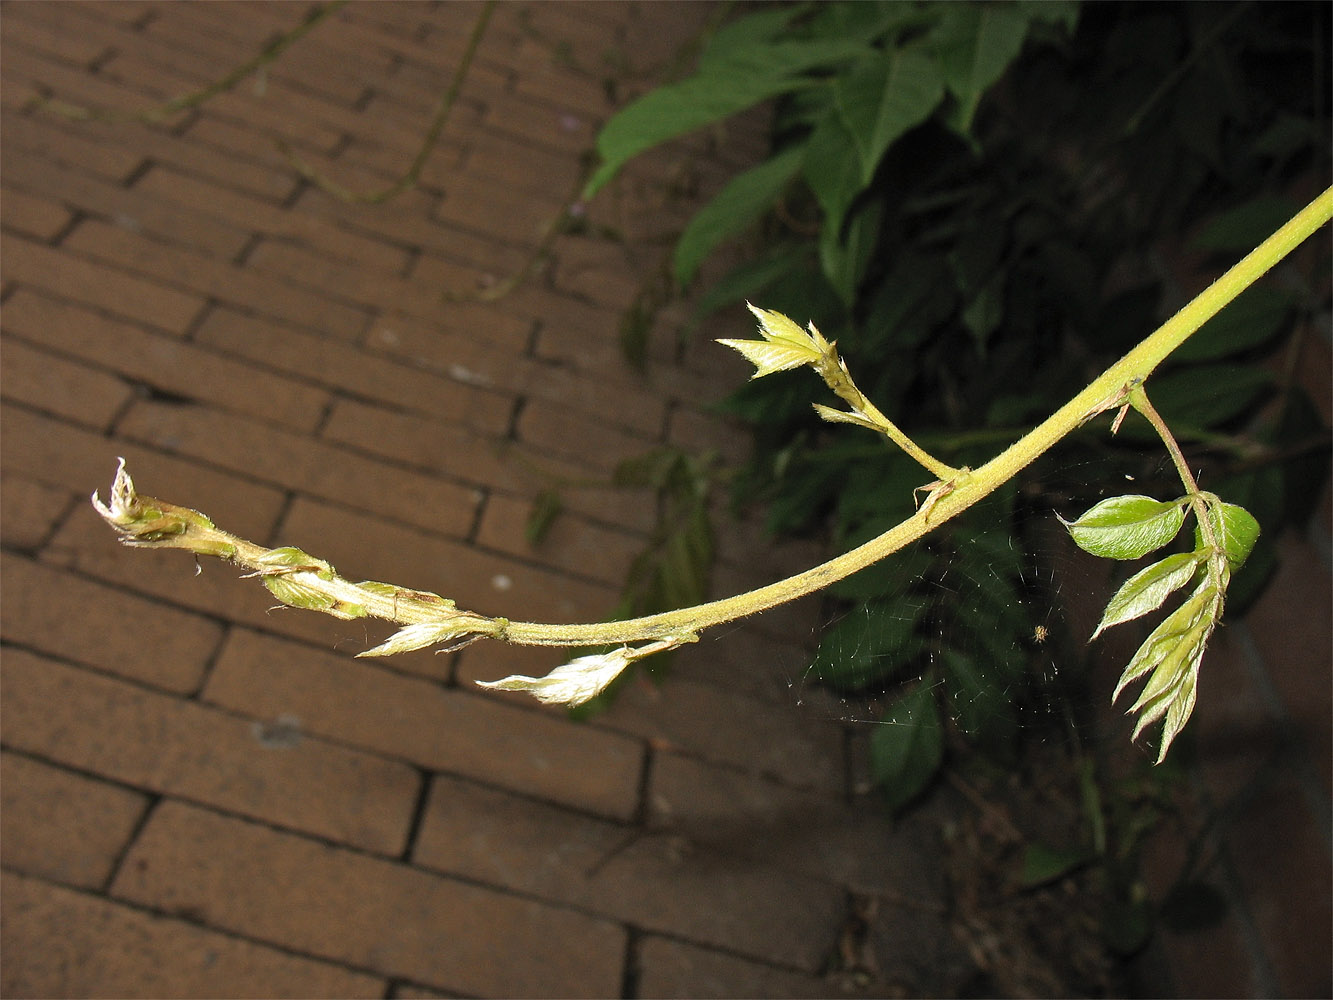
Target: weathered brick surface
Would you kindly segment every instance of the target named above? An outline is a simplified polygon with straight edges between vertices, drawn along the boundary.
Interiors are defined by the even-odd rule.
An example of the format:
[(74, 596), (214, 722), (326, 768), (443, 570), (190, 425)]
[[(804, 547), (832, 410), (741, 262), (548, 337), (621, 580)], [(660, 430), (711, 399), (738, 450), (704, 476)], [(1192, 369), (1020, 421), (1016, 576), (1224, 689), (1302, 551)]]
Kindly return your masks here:
[(436, 480), (382, 462), (342, 452), (310, 438), (247, 419), (198, 406), (137, 401), (117, 425), (118, 434), (170, 451), (202, 457), (220, 466), (279, 487), (334, 500), (364, 510), (388, 512), (427, 530), (452, 533), (450, 526), (470, 524), (475, 504), (474, 492), (456, 484)]
[[(115, 320), (78, 306), (21, 288), (5, 302), (2, 321), (5, 331), (34, 344), (66, 353), (140, 384), (181, 397), (211, 402), (225, 408), (308, 431), (316, 429), (330, 401), (329, 393), (302, 380), (278, 377), (254, 366), (241, 364), (216, 353)], [(17, 341), (6, 343), (6, 366), (11, 362)], [(122, 397), (106, 408), (112, 415), (122, 407)], [(58, 410), (37, 400), (25, 400), (40, 408)], [(123, 393), (129, 388), (117, 379)]]
[(215, 298), (258, 313), (350, 340), (358, 334), (366, 322), (366, 311), (337, 295), (316, 293), (280, 278), (180, 248), (165, 246), (132, 232), (89, 219), (73, 230), (64, 245), (93, 259), (108, 262), (124, 262), (134, 270), (172, 286), (185, 289), (195, 297)]
[[(6, 642), (20, 644), (176, 692), (188, 693), (196, 688), (222, 634), (217, 623), (179, 611), (159, 607), (134, 595), (16, 556), (8, 556), (0, 567), (0, 582), (6, 598), (0, 608), (0, 632)], [(27, 655), (12, 651), (5, 659)]]
[(64, 491), (17, 475), (6, 475), (0, 482), (0, 507), (5, 513), (0, 522), (0, 544), (18, 550), (34, 550), (46, 539), (71, 506), (70, 496)]
[(98, 889), (105, 883), (149, 804), (146, 795), (61, 768), (8, 751), (0, 755), (0, 859), (5, 867), (81, 888)]
[(839, 985), (822, 977), (799, 973), (655, 935), (649, 935), (639, 942), (637, 957), (639, 972), (639, 995), (649, 997), (675, 997), (720, 998), (743, 996), (774, 998), (819, 998), (835, 995)]
[(196, 926), (193, 922), (155, 914), (15, 874), (4, 873), (0, 891), (7, 957), (0, 972), (0, 992), (9, 997), (117, 996), (122, 997), (215, 997), (221, 994), (251, 997), (383, 997), (385, 979)]
[(33, 347), (21, 341), (13, 340), (6, 344), (3, 370), (0, 374), (0, 389), (7, 397), (98, 430), (105, 430), (132, 395), (131, 387), (124, 381), (104, 372)]
[(613, 914), (636, 925), (812, 971), (817, 969), (842, 902), (843, 890), (835, 885), (740, 859), (683, 836), (630, 829), (556, 808), (539, 806), (483, 787), (439, 777), (435, 780), (415, 859), (428, 866), (551, 898), (567, 899), (600, 913)]
[(446, 878), (171, 801), (159, 808), (133, 847), (112, 889), (112, 895), (174, 913), (189, 912), (203, 924), (253, 936), (299, 951), (427, 985), (481, 996), (608, 996), (618, 991), (625, 933), (612, 923), (537, 901)]
[(72, 213), (54, 199), (31, 195), (7, 186), (1, 195), (5, 203), (4, 226), (47, 243), (67, 227), (73, 217)]
[(3, 718), (7, 741), (16, 748), (79, 769), (97, 771), (123, 783), (154, 792), (217, 805), (225, 809), (381, 853), (397, 854), (404, 846), (418, 786), (418, 776), (406, 766), (339, 747), (283, 726), (282, 721), (225, 713), (12, 649), (1, 667), (4, 679)]
[(232, 633), (203, 694), (203, 699), (257, 718), (296, 717), (312, 733), (329, 736), (433, 770), (461, 774), (611, 817), (629, 818), (636, 809), (642, 750), (638, 743), (611, 733), (567, 725), (552, 717), (482, 697), (479, 693), (448, 690), (427, 680), (397, 675), (370, 661), (356, 661), (344, 655), (320, 652), (239, 629)]
[(42, 288), (58, 296), (89, 304), (111, 313), (140, 321), (169, 333), (182, 333), (199, 314), (204, 304), (203, 298), (198, 295), (177, 291), (100, 262), (21, 239), (6, 237), (0, 240), (0, 255), (4, 260), (6, 279)]
[[(279, 371), (327, 388), (338, 388), (356, 397), (377, 400), (397, 408), (432, 415), (484, 431), (501, 432), (508, 427), (514, 402), (506, 396), (443, 380), (437, 375), (375, 356), (353, 346), (332, 342), (313, 334), (220, 307), (211, 310), (196, 332), (196, 339), (251, 362), (252, 367)], [(340, 398), (338, 406), (350, 402)]]
[(843, 790), (843, 750), (840, 731), (800, 711), (792, 701), (782, 705), (764, 704), (727, 688), (670, 677), (662, 686), (638, 685), (628, 689), (598, 723), (653, 739), (656, 744), (719, 761), (799, 787), (815, 789), (837, 797)]

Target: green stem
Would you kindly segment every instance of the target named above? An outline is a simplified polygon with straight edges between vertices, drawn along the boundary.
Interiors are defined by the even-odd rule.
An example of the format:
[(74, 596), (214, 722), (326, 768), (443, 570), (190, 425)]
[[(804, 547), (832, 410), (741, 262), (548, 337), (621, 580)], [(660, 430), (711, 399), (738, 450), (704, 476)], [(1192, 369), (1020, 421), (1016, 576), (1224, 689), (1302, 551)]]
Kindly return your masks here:
[(740, 595), (686, 609), (619, 622), (564, 625), (510, 622), (502, 635), (509, 641), (534, 644), (590, 644), (634, 641), (682, 632), (693, 632), (766, 610), (827, 586), (893, 553), (981, 500), (1010, 479), (1092, 416), (1125, 400), (1128, 385), (1142, 380), (1199, 328), (1333, 216), (1333, 186), (1322, 194), (1050, 417), (995, 458), (972, 471), (964, 484), (939, 499), (930, 511), (922, 511), (861, 546), (792, 577)]
[[(330, 566), (294, 550), (265, 550), (220, 531), (202, 514), (136, 495), (122, 464), (109, 508), (93, 498), (99, 513), (133, 545), (176, 547), (231, 560), (265, 578), (280, 576), (270, 587), (284, 602), (345, 617), (375, 616), (406, 625), (436, 623), (453, 638), (483, 635), (521, 644), (575, 646), (667, 640), (677, 643), (709, 627), (766, 610), (825, 587), (889, 555), (983, 499), (1091, 417), (1126, 404), (1148, 375), (1198, 328), (1333, 216), (1333, 188), (1328, 189), (1250, 254), (1036, 428), (992, 460), (934, 492), (931, 501), (910, 518), (859, 547), (794, 576), (747, 593), (693, 607), (621, 621), (584, 624), (544, 624), (493, 619), (460, 610), (441, 597), (374, 583), (353, 584), (336, 575)], [(1177, 465), (1189, 476), (1181, 455)]]

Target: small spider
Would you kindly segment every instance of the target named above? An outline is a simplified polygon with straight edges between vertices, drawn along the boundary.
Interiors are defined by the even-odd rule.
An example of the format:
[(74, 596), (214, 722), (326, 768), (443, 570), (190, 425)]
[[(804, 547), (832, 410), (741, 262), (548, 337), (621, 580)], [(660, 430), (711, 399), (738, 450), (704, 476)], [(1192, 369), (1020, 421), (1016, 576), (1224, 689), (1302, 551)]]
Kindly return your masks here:
[(1045, 625), (1040, 624), (1035, 627), (1032, 638), (1035, 643), (1040, 644), (1045, 642), (1049, 635), (1049, 631)]

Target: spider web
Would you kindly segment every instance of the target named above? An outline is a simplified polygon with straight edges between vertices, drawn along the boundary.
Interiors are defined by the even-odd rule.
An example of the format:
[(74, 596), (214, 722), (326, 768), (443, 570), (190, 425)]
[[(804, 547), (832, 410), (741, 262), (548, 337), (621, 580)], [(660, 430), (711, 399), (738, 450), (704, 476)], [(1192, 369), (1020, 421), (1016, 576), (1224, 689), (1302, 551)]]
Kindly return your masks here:
[[(954, 536), (948, 523), (889, 558), (926, 569), (919, 575), (907, 575), (872, 608), (829, 599), (821, 636), (852, 674), (850, 682), (830, 686), (822, 680), (817, 662), (802, 665), (792, 683), (794, 697), (808, 710), (852, 724), (894, 724), (889, 709), (898, 698), (924, 684), (930, 686), (947, 726), (968, 734), (1011, 731), (1022, 740), (1097, 739), (1116, 678), (1137, 642), (1133, 626), (1123, 638), (1088, 640), (1115, 586), (1128, 574), (1124, 566), (1089, 556), (1076, 548), (1058, 518), (1072, 520), (1102, 497), (1141, 492), (1164, 498), (1181, 492), (1167, 457), (1109, 453), (1093, 460), (1045, 460), (1026, 480), (1014, 516), (1000, 497), (986, 497), (968, 512), (968, 525), (994, 525), (987, 544), (969, 544), (967, 531)], [(912, 630), (916, 640), (907, 652), (867, 653), (866, 643), (873, 644), (872, 613)], [(842, 648), (837, 647), (838, 632), (860, 637)], [(854, 615), (866, 619), (866, 628), (846, 628)], [(976, 675), (977, 685), (960, 684), (957, 678)]]

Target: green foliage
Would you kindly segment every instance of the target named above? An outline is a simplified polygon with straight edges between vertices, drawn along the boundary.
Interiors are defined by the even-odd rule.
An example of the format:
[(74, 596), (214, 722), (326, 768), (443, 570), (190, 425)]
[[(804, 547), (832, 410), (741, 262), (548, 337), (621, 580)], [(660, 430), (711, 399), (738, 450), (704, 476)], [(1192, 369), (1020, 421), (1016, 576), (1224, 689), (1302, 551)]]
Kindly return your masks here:
[[(610, 122), (599, 140), (602, 185), (632, 156), (701, 125), (776, 97), (773, 156), (727, 185), (686, 230), (673, 261), (677, 281), (688, 285), (711, 250), (752, 232), (761, 250), (698, 297), (703, 312), (748, 299), (802, 322), (813, 318), (883, 413), (949, 464), (962, 467), (1055, 409), (1067, 392), (1152, 330), (1174, 292), (1161, 281), (1157, 255), (1164, 243), (1233, 258), (1290, 216), (1292, 179), (1328, 173), (1325, 67), (1311, 39), (1328, 37), (1329, 10), (1310, 6), (1205, 4), (948, 3), (832, 3), (747, 10), (713, 37), (694, 76), (645, 97)], [(961, 746), (1008, 747), (1017, 724), (1001, 706), (1021, 697), (1033, 632), (1031, 574), (1017, 553), (1031, 551), (1035, 517), (1099, 499), (1097, 484), (1055, 496), (1049, 476), (1038, 466), (981, 517), (950, 522), (931, 542), (837, 584), (837, 618), (816, 655), (813, 673), (841, 689), (882, 684), (893, 716), (904, 681), (931, 674), (901, 697), (934, 700), (941, 752), (896, 769), (886, 755), (917, 753), (892, 725), (878, 742), (876, 773), (890, 783)], [(1195, 464), (1207, 464), (1210, 485), (1264, 522), (1264, 538), (1229, 593), (1234, 608), (1253, 595), (1275, 559), (1271, 544), (1285, 522), (1309, 516), (1311, 487), (1327, 475), (1327, 428), (1304, 393), (1255, 364), (1319, 306), (1318, 277), (1294, 275), (1245, 293), (1194, 336), (1151, 381), (1152, 397)], [(736, 479), (738, 502), (764, 500), (774, 533), (828, 532), (837, 546), (849, 549), (902, 519), (923, 476), (913, 461), (811, 414), (808, 382), (774, 364), (722, 407), (755, 424), (755, 457)], [(1061, 444), (1057, 462), (1131, 470), (1146, 491), (1161, 443), (1146, 424), (1130, 418), (1112, 444), (1097, 426)], [(1107, 538), (1103, 554), (1128, 560), (1165, 544), (1182, 526), (1186, 505), (1143, 498), (1129, 505), (1135, 525), (1083, 522), (1080, 535)], [(1199, 556), (1178, 552), (1126, 582), (1102, 627), (1139, 617), (1180, 590), (1198, 595)], [(981, 551), (992, 569), (982, 587), (945, 584), (937, 567), (953, 553)], [(1199, 635), (1202, 619), (1185, 616), (1181, 634)], [(911, 799), (885, 785), (895, 805)], [(1256, 421), (1258, 403), (1276, 402)]]
[(695, 456), (671, 446), (663, 446), (621, 463), (613, 476), (614, 485), (647, 490), (654, 499), (657, 522), (649, 545), (632, 564), (622, 596), (613, 617), (626, 618), (697, 605), (707, 599), (714, 549), (708, 507), (716, 455)]
[(1130, 711), (1139, 714), (1133, 737), (1159, 718), (1165, 719), (1158, 761), (1164, 760), (1170, 746), (1191, 715), (1195, 703), (1199, 670), (1207, 641), (1220, 620), (1231, 573), (1245, 563), (1261, 532), (1258, 523), (1244, 508), (1223, 502), (1213, 494), (1199, 493), (1165, 504), (1140, 496), (1116, 497), (1100, 502), (1074, 522), (1063, 522), (1076, 543), (1091, 554), (1116, 559), (1136, 559), (1169, 543), (1180, 530), (1187, 506), (1201, 519), (1195, 531), (1193, 552), (1173, 554), (1141, 570), (1125, 582), (1112, 598), (1093, 635), (1094, 639), (1108, 628), (1158, 610), (1170, 595), (1192, 581), (1196, 586), (1177, 610), (1165, 618), (1141, 645), (1122, 674), (1111, 700), (1116, 700), (1126, 686), (1149, 674), (1149, 679)]

